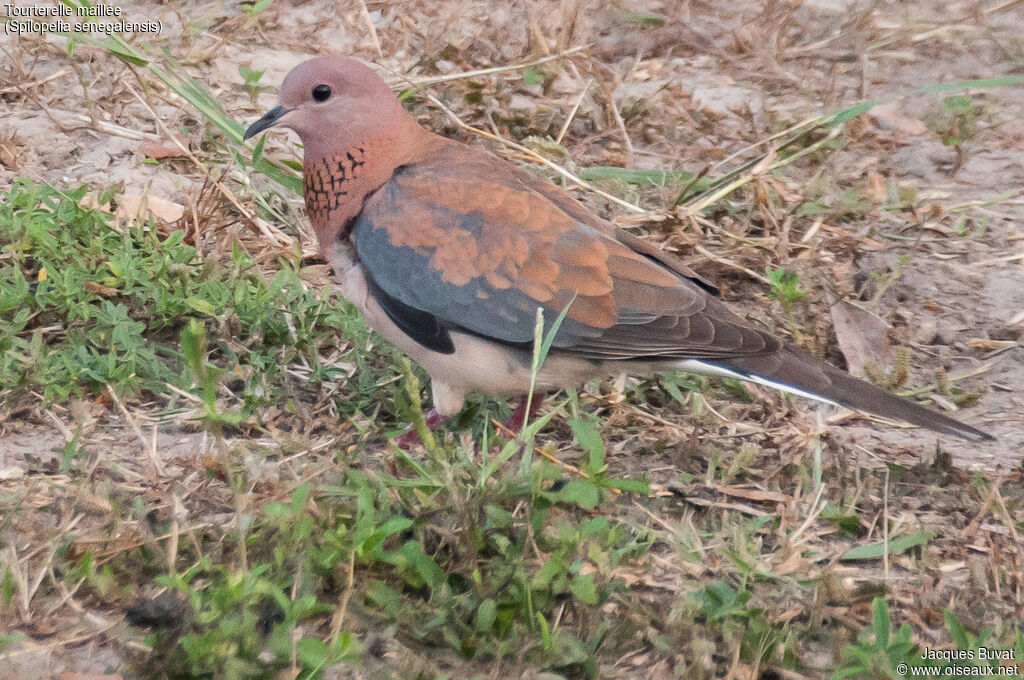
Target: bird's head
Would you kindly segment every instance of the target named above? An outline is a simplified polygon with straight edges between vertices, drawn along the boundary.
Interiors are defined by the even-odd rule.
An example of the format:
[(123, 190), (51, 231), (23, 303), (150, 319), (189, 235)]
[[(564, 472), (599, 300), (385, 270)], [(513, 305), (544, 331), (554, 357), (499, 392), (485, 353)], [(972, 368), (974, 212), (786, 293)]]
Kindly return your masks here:
[(280, 89), (278, 105), (247, 128), (243, 140), (276, 125), (289, 128), (298, 133), (304, 144), (306, 153), (327, 153), (359, 143), (375, 135), (386, 131), (408, 118), (392, 91), (374, 71), (353, 58), (329, 54), (311, 59), (296, 66), (286, 77)]

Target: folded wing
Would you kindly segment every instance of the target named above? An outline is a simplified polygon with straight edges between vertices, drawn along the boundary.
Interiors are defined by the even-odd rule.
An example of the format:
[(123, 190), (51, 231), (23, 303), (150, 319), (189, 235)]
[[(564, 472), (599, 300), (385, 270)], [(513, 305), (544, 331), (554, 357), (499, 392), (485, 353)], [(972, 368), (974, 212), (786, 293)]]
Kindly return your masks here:
[(890, 417), (973, 440), (991, 439), (987, 434), (858, 379), (747, 324), (711, 294), (715, 289), (673, 257), (599, 219), (562, 191), (490, 155), (451, 142), (439, 141), (443, 148), (416, 162), (397, 167), (391, 179), (367, 198), (352, 224), (351, 238), (368, 275), (371, 292), (397, 326), (422, 345), (442, 353), (453, 353), (452, 331), (466, 332), (511, 346), (529, 347), (533, 341), (537, 307), (544, 309), (547, 328), (567, 306), (569, 311), (555, 335), (553, 347), (585, 360), (687, 362), (684, 368), (729, 374), (783, 390)]
[[(683, 268), (671, 269), (654, 248), (639, 253), (630, 240), (640, 241), (596, 219), (571, 198), (492, 156), (453, 143), (433, 160), (398, 167), (390, 180), (368, 198), (352, 226), (351, 239), (375, 286), (385, 294), (382, 304), (398, 325), (431, 349), (440, 347), (431, 317), (440, 327), (467, 332), (510, 345), (527, 345), (533, 340), (536, 310), (542, 308), (549, 326), (566, 305), (570, 308), (555, 337), (554, 346), (594, 360), (721, 358), (773, 353), (782, 345), (778, 340), (747, 325), (707, 292), (711, 286)], [(422, 324), (422, 334), (412, 329)]]

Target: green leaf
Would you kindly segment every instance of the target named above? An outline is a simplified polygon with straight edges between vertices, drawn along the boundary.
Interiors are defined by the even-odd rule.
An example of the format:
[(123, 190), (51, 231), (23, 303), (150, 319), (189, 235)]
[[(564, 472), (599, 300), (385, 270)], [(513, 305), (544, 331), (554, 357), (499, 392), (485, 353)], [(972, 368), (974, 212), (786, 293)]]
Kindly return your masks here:
[(492, 629), (496, 616), (496, 603), (492, 598), (487, 598), (477, 607), (475, 626), (477, 631), (481, 633), (487, 633)]
[(805, 297), (806, 292), (799, 288), (799, 282), (798, 275), (794, 272), (788, 272), (782, 268), (776, 268), (766, 267), (765, 270), (770, 286), (769, 298), (779, 300), (786, 307), (797, 301)]
[(374, 604), (382, 608), (385, 613), (394, 616), (400, 612), (402, 607), (401, 599), (399, 593), (387, 585), (384, 581), (377, 579), (372, 579), (366, 592), (368, 596)]
[(265, 505), (263, 509), (265, 514), (269, 517), (282, 517), (290, 514), (290, 508), (288, 504), (277, 502), (270, 502)]
[(569, 584), (569, 589), (577, 599), (586, 604), (595, 605), (598, 603), (598, 595), (594, 579), (593, 574), (587, 574), (583, 575), (578, 575), (572, 578)]
[(611, 478), (606, 481), (608, 486), (618, 489), (624, 492), (646, 495), (650, 494), (650, 487), (645, 481), (638, 479), (631, 479)]
[(0, 651), (11, 645), (28, 639), (26, 634), (19, 632), (13, 632), (15, 633), (0, 634)]
[[(539, 351), (535, 350), (534, 363), (535, 370), (538, 370), (545, 360), (548, 354), (556, 336), (569, 310), (576, 298), (575, 293), (572, 298), (561, 311), (551, 325), (539, 346)], [(542, 309), (538, 306), (538, 322), (542, 322), (543, 316)]]
[(552, 645), (549, 627), (545, 618), (541, 612), (536, 612), (535, 617), (536, 620), (540, 629), (542, 645), (546, 651), (551, 651)]
[(628, 21), (647, 25), (660, 27), (665, 25), (666, 20), (664, 16), (654, 13), (630, 12), (625, 12), (622, 17)]
[(692, 181), (695, 176), (693, 172), (661, 169), (647, 169), (625, 168), (613, 166), (592, 166), (579, 168), (579, 176), (585, 180), (608, 180), (619, 181), (637, 185), (650, 185), (662, 187)]
[(239, 66), (239, 73), (246, 85), (251, 86), (256, 85), (265, 73), (265, 71), (257, 71), (244, 66)]
[(971, 649), (968, 633), (961, 623), (956, 615), (951, 610), (947, 609), (943, 612), (944, 623), (950, 635), (958, 650), (964, 650)]
[(291, 505), (293, 512), (297, 513), (304, 508), (308, 499), (311, 487), (308, 482), (304, 482), (295, 488), (293, 492)]
[(182, 329), (180, 336), (180, 342), (183, 355), (187, 364), (196, 372), (200, 368), (205, 360), (204, 347), (205, 349), (205, 328), (202, 323), (194, 319), (190, 319), (186, 328)]
[(194, 296), (189, 296), (186, 300), (186, 304), (194, 310), (200, 313), (215, 317), (217, 316), (216, 310), (210, 302), (201, 298)]
[(524, 71), (523, 76), (523, 83), (526, 85), (531, 85), (541, 83), (544, 81), (544, 75), (540, 70), (526, 68)]
[(422, 544), (418, 541), (409, 541), (403, 545), (399, 552), (405, 557), (416, 572), (431, 588), (436, 588), (444, 583), (446, 576), (444, 571), (438, 566), (434, 560), (425, 553)]
[(263, 153), (265, 144), (267, 137), (266, 135), (261, 135), (257, 143), (252, 152), (251, 163), (254, 166), (259, 166), (263, 159)]
[[(558, 627), (552, 633), (552, 653), (559, 661), (559, 665), (563, 667), (575, 664), (585, 664), (590, 657), (589, 652), (584, 644), (571, 632), (565, 627)], [(583, 677), (595, 677), (594, 673)]]
[(590, 475), (602, 474), (606, 469), (604, 461), (604, 445), (598, 430), (592, 422), (585, 419), (573, 418), (569, 420), (569, 425), (577, 441), (589, 457), (589, 462), (585, 465), (585, 469)]
[(271, 5), (275, 0), (259, 0), (255, 2), (242, 3), (242, 7), (243, 11), (250, 15), (256, 15)]
[(858, 515), (850, 515), (844, 514), (834, 506), (827, 503), (820, 516), (823, 520), (832, 521), (847, 537), (853, 537), (859, 534), (861, 527)]
[(331, 651), (333, 655), (332, 663), (341, 662), (352, 664), (356, 664), (360, 661), (362, 649), (357, 639), (354, 638), (350, 632), (346, 631), (340, 633), (331, 643)]
[(745, 606), (751, 595), (748, 591), (744, 590), (738, 592), (723, 580), (715, 580), (693, 595), (704, 616), (712, 620), (721, 620), (728, 616), (742, 614), (746, 611)]
[(885, 598), (877, 597), (873, 599), (871, 607), (872, 615), (872, 628), (874, 632), (876, 645), (880, 648), (884, 649), (888, 647), (890, 628), (889, 612)]
[[(888, 554), (899, 554), (913, 547), (926, 545), (933, 535), (923, 528), (912, 534), (904, 535), (889, 541), (888, 548)], [(854, 547), (845, 552), (840, 559), (845, 560), (876, 559), (882, 557), (885, 553), (886, 547), (884, 542), (876, 542)]]
[(1004, 76), (1000, 77), (960, 80), (936, 83), (919, 88), (916, 92), (924, 93), (949, 91), (954, 90), (994, 88), (1020, 85), (1024, 84), (1024, 76)]
[(329, 664), (331, 659), (330, 648), (322, 641), (316, 638), (302, 637), (296, 644), (296, 653), (298, 658), (304, 666), (318, 669), (323, 668)]
[[(0, 583), (0, 597), (4, 604), (10, 604), (13, 598), (14, 583), (13, 574), (10, 569), (6, 569), (4, 573), (4, 577)], [(1, 641), (0, 644), (0, 649), (2, 649), (3, 645)], [(0, 636), (0, 641), (4, 640), (2, 636)]]
[(858, 116), (865, 113), (876, 105), (880, 103), (880, 100), (868, 100), (842, 110), (832, 115), (823, 121), (823, 125), (832, 126), (838, 125)]
[(600, 502), (600, 491), (593, 483), (586, 479), (576, 479), (570, 481), (565, 487), (555, 494), (556, 499), (565, 503), (574, 504), (587, 509), (592, 509)]

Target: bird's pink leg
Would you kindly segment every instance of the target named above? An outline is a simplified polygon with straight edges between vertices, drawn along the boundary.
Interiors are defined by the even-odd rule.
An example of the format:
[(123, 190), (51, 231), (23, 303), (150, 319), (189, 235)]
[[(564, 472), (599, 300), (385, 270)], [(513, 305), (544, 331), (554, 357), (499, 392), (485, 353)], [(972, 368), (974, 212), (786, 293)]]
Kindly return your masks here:
[[(523, 395), (517, 407), (503, 426), (513, 433), (518, 434), (526, 420), (527, 412), (527, 395)], [(532, 399), (530, 399), (529, 418), (532, 421), (538, 413), (544, 398), (544, 393), (533, 393)]]
[[(409, 449), (417, 445), (421, 445), (422, 442), (415, 427), (410, 427), (407, 431), (395, 439), (395, 443), (402, 449)], [(448, 416), (442, 416), (433, 407), (423, 414), (426, 424), (429, 429), (433, 429), (448, 419)]]

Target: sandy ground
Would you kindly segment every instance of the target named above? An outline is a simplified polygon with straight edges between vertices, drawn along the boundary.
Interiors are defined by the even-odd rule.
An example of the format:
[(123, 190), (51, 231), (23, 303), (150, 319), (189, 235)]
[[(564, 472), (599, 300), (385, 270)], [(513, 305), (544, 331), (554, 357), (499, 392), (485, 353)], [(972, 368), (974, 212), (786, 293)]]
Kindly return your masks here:
[[(519, 71), (487, 80), (484, 102), (467, 116), (478, 125), (493, 106), (534, 116), (556, 132), (578, 99), (581, 103), (566, 143), (576, 164), (698, 169), (748, 145), (781, 119), (790, 123), (863, 100), (907, 93), (927, 84), (1023, 72), (1024, 6), (1012, 3), (918, 1), (847, 4), (838, 0), (806, 2), (792, 15), (764, 16), (759, 3), (551, 0), (495, 2), (276, 2), (252, 18), (232, 3), (137, 2), (124, 7), (131, 20), (160, 20), (164, 29), (157, 37), (135, 36), (132, 43), (168, 50), (244, 125), (274, 104), (274, 91), (290, 68), (309, 56), (326, 52), (351, 53), (401, 74), (446, 74), (526, 61), (563, 48), (590, 43), (592, 60), (566, 67), (547, 89), (523, 84)], [(782, 184), (797, 193), (831, 181), (862, 188), (875, 176), (891, 180), (923, 200), (920, 222), (895, 224), (892, 212), (866, 207), (896, 239), (880, 239), (859, 219), (855, 238), (820, 240), (836, 222), (830, 216), (806, 249), (786, 250), (780, 263), (805, 273), (825, 326), (828, 301), (856, 294), (875, 273), (898, 268), (901, 256), (911, 256), (873, 310), (888, 323), (888, 337), (911, 351), (911, 388), (924, 384), (939, 366), (950, 375), (977, 372), (965, 385), (988, 385), (979, 401), (958, 416), (992, 433), (998, 441), (981, 445), (942, 441), (957, 466), (1007, 470), (1019, 467), (1024, 441), (1024, 86), (987, 89), (979, 96), (985, 110), (976, 135), (966, 145), (963, 165), (951, 172), (956, 153), (910, 123), (923, 120), (938, 95), (907, 96), (887, 121), (851, 121), (854, 142), (830, 155), (822, 168), (782, 170)], [(128, 66), (104, 52), (79, 44), (71, 61), (60, 36), (1, 37), (0, 185), (25, 177), (66, 187), (121, 184), (125, 194), (148, 195), (187, 205), (203, 183), (202, 174), (182, 159), (147, 165), (138, 146), (162, 135)], [(865, 449), (886, 460), (912, 463), (935, 455), (936, 437), (844, 418), (830, 429), (829, 451), (843, 457)], [(37, 406), (10, 405), (0, 412), (0, 467), (18, 467), (25, 459), (57, 456), (65, 436)], [(764, 286), (691, 250), (694, 234), (666, 234), (653, 224), (652, 236), (679, 249), (692, 265), (726, 281), (725, 294), (739, 308), (763, 317)], [(184, 132), (194, 151), (208, 163), (217, 158), (211, 125), (170, 93), (150, 99), (165, 127)], [(108, 448), (115, 458), (139, 455), (139, 444), (114, 410), (87, 437), (86, 444)], [(202, 435), (165, 427), (157, 448), (168, 460), (204, 449)], [(622, 186), (629, 199), (658, 212), (672, 197)], [(242, 85), (239, 66), (262, 70), (264, 91), (253, 99)], [(433, 111), (423, 121), (472, 143), (485, 144)], [(266, 153), (297, 157), (292, 138), (278, 132)], [(25, 677), (48, 677), (69, 663), (57, 656), (50, 667), (18, 670)], [(666, 19), (662, 27), (626, 20), (626, 12), (656, 13)], [(627, 120), (628, 146), (606, 104), (609, 96)], [(430, 90), (444, 100), (459, 103), (462, 90), (442, 84)], [(608, 216), (622, 217), (622, 210), (589, 195), (585, 200)], [(589, 69), (606, 83), (579, 98)], [(812, 428), (817, 408), (799, 401), (801, 423)], [(793, 220), (794, 242), (809, 231), (814, 218)], [(523, 129), (510, 121), (501, 132), (514, 136)], [(760, 272), (765, 265), (752, 254), (746, 264)], [(955, 233), (961, 216), (970, 236)], [(1017, 342), (993, 350), (989, 340)], [(60, 406), (52, 411), (62, 421), (70, 417)], [(877, 465), (867, 454), (860, 464)]]
[[(633, 143), (635, 167), (695, 167), (705, 157), (742, 148), (744, 118), (786, 115), (794, 119), (847, 106), (859, 99), (909, 92), (922, 85), (1008, 72), (1005, 51), (1021, 33), (1020, 8), (983, 15), (980, 29), (951, 25), (929, 28), (928, 18), (977, 9), (973, 3), (917, 3), (910, 9), (884, 3), (863, 15), (871, 31), (832, 30), (851, 16), (839, 2), (809, 2), (797, 14), (804, 44), (786, 52), (775, 35), (782, 62), (758, 41), (758, 14), (750, 7), (673, 9), (672, 3), (636, 3), (632, 9), (670, 17), (666, 26), (652, 28), (623, 20), (623, 8), (578, 2), (571, 22), (557, 3), (524, 3), (492, 11), (485, 2), (403, 8), (370, 5), (375, 37), (356, 4), (339, 13), (334, 3), (310, 2), (293, 8), (272, 4), (250, 27), (234, 9), (219, 5), (133, 4), (131, 16), (162, 21), (164, 29), (152, 47), (170, 49), (240, 122), (249, 122), (274, 103), (274, 88), (292, 66), (312, 55), (328, 51), (356, 54), (401, 74), (422, 71), (422, 62), (447, 44), (477, 58), (475, 67), (518, 62), (531, 55), (530, 22), (549, 27), (554, 48), (592, 37), (598, 59), (615, 88), (613, 96), (620, 109), (649, 107), (652, 122)], [(979, 447), (954, 447), (958, 464), (1014, 467), (1024, 443), (1020, 412), (1024, 365), (1021, 347), (991, 353), (967, 345), (973, 339), (1019, 340), (1024, 306), (1024, 262), (1018, 256), (1023, 209), (1018, 192), (1024, 178), (1024, 90), (1018, 86), (985, 91), (982, 96), (987, 115), (955, 175), (948, 172), (955, 154), (932, 134), (904, 134), (900, 119), (861, 146), (837, 152), (831, 161), (837, 175), (851, 181), (874, 173), (909, 186), (938, 210), (958, 209), (982, 235), (965, 239), (934, 238), (951, 232), (951, 219), (937, 220), (876, 252), (842, 253), (848, 267), (823, 284), (839, 295), (850, 294), (860, 279), (896, 266), (902, 254), (912, 256), (899, 279), (881, 300), (877, 311), (892, 327), (894, 337), (914, 351), (913, 368), (926, 375), (940, 364), (954, 375), (993, 362), (984, 379), (992, 387), (968, 417), (988, 428), (1000, 441)], [(3, 77), (27, 90), (4, 89), (11, 104), (0, 116), (11, 160), (0, 167), (0, 183), (22, 176), (66, 186), (122, 184), (126, 194), (143, 194), (186, 204), (202, 183), (197, 173), (141, 163), (140, 144), (163, 133), (138, 98), (125, 66), (108, 55), (83, 48), (90, 56), (71, 68), (62, 51), (63, 39), (6, 38), (3, 48), (11, 57)], [(578, 96), (578, 84), (568, 79), (547, 92), (521, 87), (506, 98), (509, 108), (566, 110)], [(169, 129), (186, 129), (193, 145), (202, 150), (208, 125), (173, 98), (155, 108)], [(694, 137), (682, 129), (649, 129), (693, 109), (716, 118), (713, 136)], [(867, 39), (894, 34), (908, 26), (921, 28), (906, 45), (879, 50), (856, 66), (847, 61)], [(572, 149), (581, 158), (613, 164), (625, 160), (620, 143), (606, 129), (604, 138)], [(927, 438), (865, 428), (851, 434), (887, 445), (909, 445)], [(266, 91), (253, 102), (240, 85), (239, 65), (262, 71)], [(920, 121), (936, 97), (916, 96), (901, 101), (898, 115)], [(464, 65), (434, 59), (438, 71), (459, 72)], [(599, 119), (599, 102), (584, 101), (583, 114)], [(87, 123), (89, 112), (110, 126), (103, 133)], [(966, 40), (977, 29), (997, 38)], [(826, 252), (811, 255), (823, 266), (833, 257)], [(729, 39), (745, 46), (739, 55), (730, 53)], [(585, 119), (575, 124), (586, 132), (596, 124)], [(194, 21), (207, 22), (198, 33)]]

